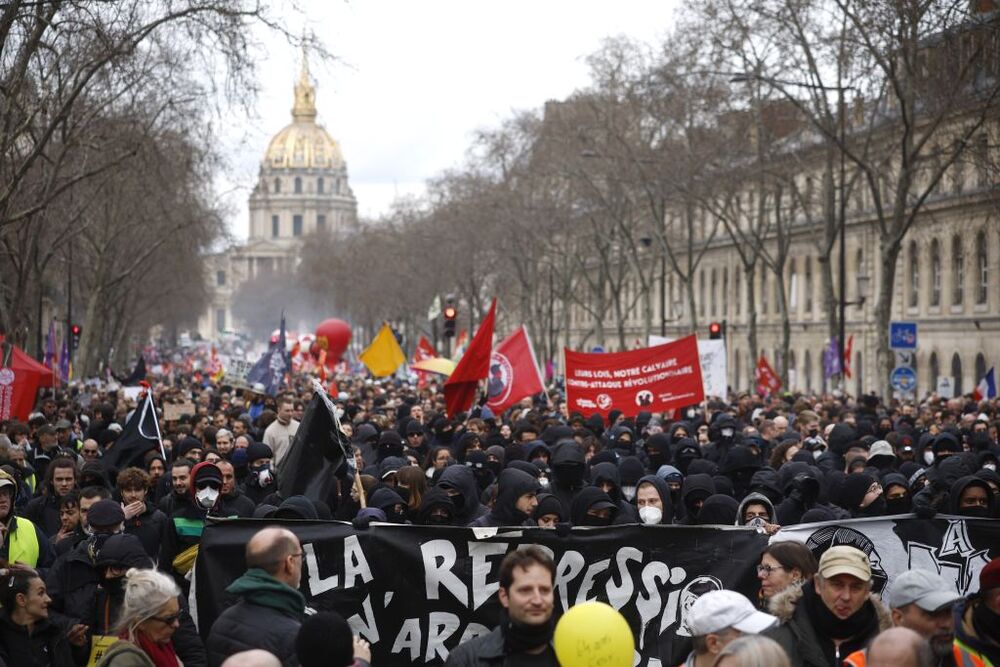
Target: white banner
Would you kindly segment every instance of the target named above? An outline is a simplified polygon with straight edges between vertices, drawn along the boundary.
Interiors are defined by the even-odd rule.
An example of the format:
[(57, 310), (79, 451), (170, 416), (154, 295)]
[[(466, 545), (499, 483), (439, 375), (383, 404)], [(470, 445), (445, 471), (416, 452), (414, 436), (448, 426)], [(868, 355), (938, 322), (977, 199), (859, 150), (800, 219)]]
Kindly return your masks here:
[[(705, 396), (725, 398), (728, 392), (727, 377), (727, 362), (725, 344), (723, 340), (706, 340), (698, 339), (698, 346)], [(672, 342), (673, 339), (650, 334), (647, 344), (651, 347)]]

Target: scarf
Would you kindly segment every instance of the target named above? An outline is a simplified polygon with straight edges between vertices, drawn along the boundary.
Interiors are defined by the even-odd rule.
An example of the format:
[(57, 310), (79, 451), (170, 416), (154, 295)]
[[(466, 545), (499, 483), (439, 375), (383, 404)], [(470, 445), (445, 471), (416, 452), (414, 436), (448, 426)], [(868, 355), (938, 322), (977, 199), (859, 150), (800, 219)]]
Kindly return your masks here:
[(982, 638), (986, 637), (993, 638), (1000, 637), (1000, 616), (988, 608), (981, 599), (974, 607), (972, 617), (973, 625), (978, 635)]
[(501, 626), (504, 639), (504, 645), (507, 655), (526, 652), (532, 649), (536, 649), (540, 646), (546, 645), (551, 641), (554, 631), (554, 624), (551, 618), (546, 623), (539, 625), (525, 625), (510, 620), (505, 612)]
[(841, 619), (828, 609), (824, 602), (816, 592), (811, 582), (807, 582), (803, 587), (804, 594), (803, 598), (810, 618), (813, 622), (819, 636), (831, 639), (847, 640), (859, 636), (877, 622), (874, 606), (867, 600), (858, 611), (846, 619)]
[(135, 640), (137, 644), (150, 659), (156, 667), (178, 667), (179, 663), (171, 640), (163, 644), (154, 642), (150, 640), (141, 632), (135, 632)]

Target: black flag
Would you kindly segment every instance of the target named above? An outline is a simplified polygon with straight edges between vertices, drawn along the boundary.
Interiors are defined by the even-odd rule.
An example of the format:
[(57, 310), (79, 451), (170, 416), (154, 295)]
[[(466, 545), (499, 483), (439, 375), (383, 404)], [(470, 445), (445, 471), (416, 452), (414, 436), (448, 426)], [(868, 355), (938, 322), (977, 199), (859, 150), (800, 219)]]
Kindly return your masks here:
[(121, 382), (125, 386), (135, 386), (139, 384), (139, 382), (145, 380), (147, 373), (146, 364), (143, 356), (140, 354), (139, 358), (131, 374)]
[(350, 449), (349, 441), (339, 428), (339, 421), (334, 413), (335, 408), (323, 390), (318, 387), (307, 407), (288, 452), (283, 458), (277, 472), (280, 496), (286, 499), (293, 495), (306, 495), (310, 500), (326, 502), (336, 494), (335, 474), (344, 463)]
[(106, 450), (101, 462), (108, 469), (121, 470), (132, 465), (143, 467), (143, 456), (148, 452), (155, 449), (162, 453), (161, 439), (151, 392), (148, 388), (144, 396), (126, 423), (121, 434), (114, 442), (110, 449)]

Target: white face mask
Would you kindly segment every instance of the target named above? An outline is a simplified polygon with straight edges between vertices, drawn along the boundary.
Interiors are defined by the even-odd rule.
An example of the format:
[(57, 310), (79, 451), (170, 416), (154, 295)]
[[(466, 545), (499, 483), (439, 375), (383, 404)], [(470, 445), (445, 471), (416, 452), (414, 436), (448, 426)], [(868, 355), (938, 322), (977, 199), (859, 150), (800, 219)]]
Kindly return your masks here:
[(548, 478), (544, 477), (539, 477), (538, 480), (539, 484), (544, 488), (548, 488), (550, 483)]
[(633, 486), (622, 486), (621, 489), (622, 496), (627, 500), (630, 501), (634, 499), (637, 491), (637, 487)]
[(428, 479), (433, 479), (434, 474), (436, 469), (432, 466), (426, 470), (425, 474)]
[(659, 507), (651, 506), (645, 506), (638, 509), (639, 516), (642, 523), (648, 525), (659, 524), (662, 518), (662, 512)]
[(728, 438), (732, 437), (734, 432), (733, 429), (729, 428), (724, 428), (720, 430), (722, 437)]
[(812, 452), (814, 459), (818, 459), (822, 454), (824, 450), (822, 449), (817, 449)]
[(928, 466), (934, 463), (935, 457), (933, 451), (925, 451), (923, 455), (923, 459)]
[(198, 490), (195, 495), (198, 502), (203, 508), (209, 508), (213, 507), (220, 494), (220, 491), (211, 487), (205, 487), (205, 488)]
[(997, 465), (992, 463), (988, 463), (981, 466), (985, 469), (995, 471), (997, 467)]

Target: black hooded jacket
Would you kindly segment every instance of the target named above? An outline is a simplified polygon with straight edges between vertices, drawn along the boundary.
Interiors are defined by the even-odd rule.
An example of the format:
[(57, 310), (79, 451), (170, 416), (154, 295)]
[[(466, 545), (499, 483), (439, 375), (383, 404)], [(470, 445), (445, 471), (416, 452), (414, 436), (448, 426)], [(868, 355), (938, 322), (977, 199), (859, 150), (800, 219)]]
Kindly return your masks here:
[(430, 519), (431, 513), (434, 508), (441, 507), (445, 508), (448, 512), (449, 517), (453, 520), (455, 515), (455, 505), (445, 491), (435, 486), (431, 488), (424, 494), (418, 511), (417, 522), (421, 525), (435, 525)]
[[(571, 521), (574, 526), (583, 526), (590, 525), (586, 518), (588, 510), (595, 504), (600, 502), (604, 502), (614, 505), (610, 498), (607, 494), (596, 487), (589, 486), (581, 489), (572, 502), (570, 513)], [(617, 514), (617, 506), (611, 508), (611, 521), (614, 522)]]
[(493, 510), (473, 521), (469, 526), (478, 527), (489, 527), (531, 525), (530, 516), (517, 510), (516, 505), (519, 498), (526, 494), (539, 492), (541, 487), (536, 478), (523, 471), (512, 468), (502, 470), (498, 478), (497, 495)]
[(451, 465), (444, 469), (438, 482), (438, 486), (444, 488), (450, 487), (458, 490), (461, 497), (453, 496), (452, 501), (455, 505), (455, 525), (466, 526), (488, 512), (487, 508), (480, 503), (478, 487), (471, 469), (463, 465)]
[(394, 510), (395, 506), (400, 505), (406, 506), (406, 503), (400, 495), (390, 488), (386, 487), (382, 487), (374, 491), (368, 501), (368, 506), (377, 508), (384, 511), (389, 522), (396, 523), (405, 523), (405, 508), (402, 516), (396, 514)]
[(680, 524), (687, 525), (696, 525), (697, 523), (695, 514), (692, 510), (692, 505), (693, 499), (700, 496), (703, 501), (715, 493), (716, 489), (712, 478), (706, 474), (694, 474), (686, 477), (682, 486), (681, 497), (685, 512), (685, 516), (677, 522)]
[(550, 490), (560, 501), (563, 505), (565, 513), (571, 515), (574, 497), (585, 485), (584, 477), (585, 473), (585, 457), (583, 452), (574, 440), (563, 440), (556, 444), (551, 461), (554, 479)]
[(950, 490), (948, 505), (948, 511), (950, 514), (963, 516), (973, 516), (968, 509), (964, 510), (960, 509), (960, 501), (962, 493), (970, 486), (978, 486), (985, 489), (987, 494), (987, 504), (985, 516), (978, 518), (996, 518), (994, 498), (994, 494), (989, 484), (984, 480), (974, 476), (965, 476), (955, 481)]
[(662, 525), (668, 525), (672, 523), (673, 511), (669, 487), (666, 481), (657, 475), (648, 475), (641, 478), (637, 485), (637, 489), (645, 484), (650, 484), (655, 488), (660, 498), (663, 508), (661, 519), (659, 523)]
[(602, 481), (610, 483), (613, 488), (607, 493), (618, 507), (618, 511), (615, 523), (634, 523), (638, 521), (638, 516), (635, 506), (625, 500), (622, 495), (619, 469), (614, 463), (604, 462), (592, 467), (590, 475), (593, 486), (599, 486)]

